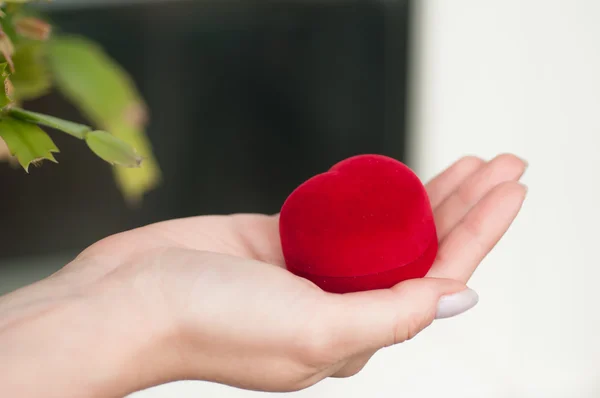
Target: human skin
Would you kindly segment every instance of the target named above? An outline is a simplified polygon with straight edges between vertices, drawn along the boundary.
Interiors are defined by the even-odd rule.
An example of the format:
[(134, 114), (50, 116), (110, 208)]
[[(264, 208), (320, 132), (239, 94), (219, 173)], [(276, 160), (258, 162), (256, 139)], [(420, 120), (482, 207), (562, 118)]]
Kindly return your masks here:
[(510, 226), (522, 206), (527, 190), (519, 181), (527, 165), (514, 155), (501, 155), (487, 162), (474, 157), (460, 159), (426, 185), (434, 213), (439, 239), (439, 253), (427, 277), (403, 282), (390, 289), (340, 295), (325, 293), (310, 282), (285, 271), (278, 233), (278, 216), (257, 215), (205, 216), (162, 222), (109, 237), (91, 246), (54, 275), (0, 298), (0, 384), (3, 397), (121, 397), (138, 390), (177, 380), (203, 380), (259, 391), (292, 391), (303, 389), (328, 377), (349, 377), (360, 371), (376, 351), (412, 338), (439, 318), (450, 317), (475, 305), (474, 293), (465, 287), (473, 272)]

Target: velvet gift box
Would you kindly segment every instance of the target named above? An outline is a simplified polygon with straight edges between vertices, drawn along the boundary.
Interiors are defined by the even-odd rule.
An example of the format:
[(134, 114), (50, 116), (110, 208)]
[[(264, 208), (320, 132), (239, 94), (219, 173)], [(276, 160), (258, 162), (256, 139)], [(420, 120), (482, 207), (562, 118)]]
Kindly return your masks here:
[(314, 176), (293, 191), (282, 206), (279, 225), (282, 248), (288, 270), (311, 281), (324, 290), (335, 293), (342, 293), (389, 288), (404, 280), (425, 277), (437, 254), (438, 242), (433, 213), (425, 187), (413, 171), (401, 162), (381, 155), (360, 155), (345, 160), (335, 165), (327, 172)]

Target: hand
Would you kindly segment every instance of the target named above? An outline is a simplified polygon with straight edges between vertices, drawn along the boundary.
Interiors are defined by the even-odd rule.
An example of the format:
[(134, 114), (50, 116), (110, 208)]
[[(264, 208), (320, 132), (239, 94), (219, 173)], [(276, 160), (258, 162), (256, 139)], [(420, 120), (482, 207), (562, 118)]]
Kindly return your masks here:
[[(476, 295), (464, 286), (477, 266), (507, 230), (519, 211), (526, 193), (525, 187), (517, 182), (525, 170), (525, 163), (512, 155), (502, 155), (487, 163), (473, 157), (464, 157), (426, 185), (433, 208), (440, 241), (438, 256), (427, 278), (403, 282), (391, 289), (342, 295), (327, 294), (311, 283), (286, 271), (279, 241), (277, 216), (247, 215), (190, 218), (159, 223), (110, 237), (88, 248), (77, 259), (53, 276), (53, 292), (71, 296), (96, 292), (104, 302), (119, 303), (119, 311), (134, 314), (130, 319), (120, 318), (147, 347), (135, 363), (136, 373), (110, 391), (122, 394), (170, 381), (186, 379), (208, 380), (247, 389), (267, 391), (291, 391), (304, 388), (328, 377), (347, 377), (359, 372), (377, 350), (410, 339), (438, 318), (454, 315), (476, 304)], [(27, 298), (16, 295), (11, 301), (32, 300), (30, 293)], [(107, 322), (117, 323), (107, 313)], [(41, 286), (37, 295), (45, 295)]]

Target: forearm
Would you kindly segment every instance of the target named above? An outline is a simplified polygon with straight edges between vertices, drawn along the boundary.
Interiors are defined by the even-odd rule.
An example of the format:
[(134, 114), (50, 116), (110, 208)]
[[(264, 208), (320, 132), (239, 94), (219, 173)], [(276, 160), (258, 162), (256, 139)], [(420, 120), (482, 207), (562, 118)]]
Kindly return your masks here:
[(160, 356), (163, 336), (153, 332), (153, 328), (144, 328), (143, 319), (136, 319), (140, 314), (131, 313), (132, 309), (119, 295), (117, 286), (109, 284), (87, 288), (85, 293), (65, 292), (59, 280), (51, 279), (26, 288), (0, 300), (0, 392), (0, 396), (64, 398), (77, 397), (122, 397), (131, 392), (159, 382), (160, 372), (158, 368), (164, 360)]

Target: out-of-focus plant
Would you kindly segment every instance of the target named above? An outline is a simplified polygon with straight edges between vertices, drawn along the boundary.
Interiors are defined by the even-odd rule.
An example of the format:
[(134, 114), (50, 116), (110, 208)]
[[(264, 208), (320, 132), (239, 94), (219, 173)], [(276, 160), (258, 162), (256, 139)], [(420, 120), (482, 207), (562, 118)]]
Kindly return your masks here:
[[(31, 164), (37, 165), (44, 160), (56, 162), (56, 154), (60, 152), (44, 128), (68, 134), (83, 141), (92, 152), (112, 165), (116, 181), (128, 202), (139, 202), (145, 193), (154, 188), (160, 182), (160, 171), (145, 133), (148, 113), (143, 100), (126, 72), (95, 43), (83, 37), (58, 34), (51, 25), (37, 15), (26, 5), (31, 0), (0, 0), (0, 80), (5, 90), (0, 89), (0, 156), (18, 163), (27, 171)], [(56, 89), (87, 118), (91, 127), (23, 109), (23, 103), (46, 95)]]

